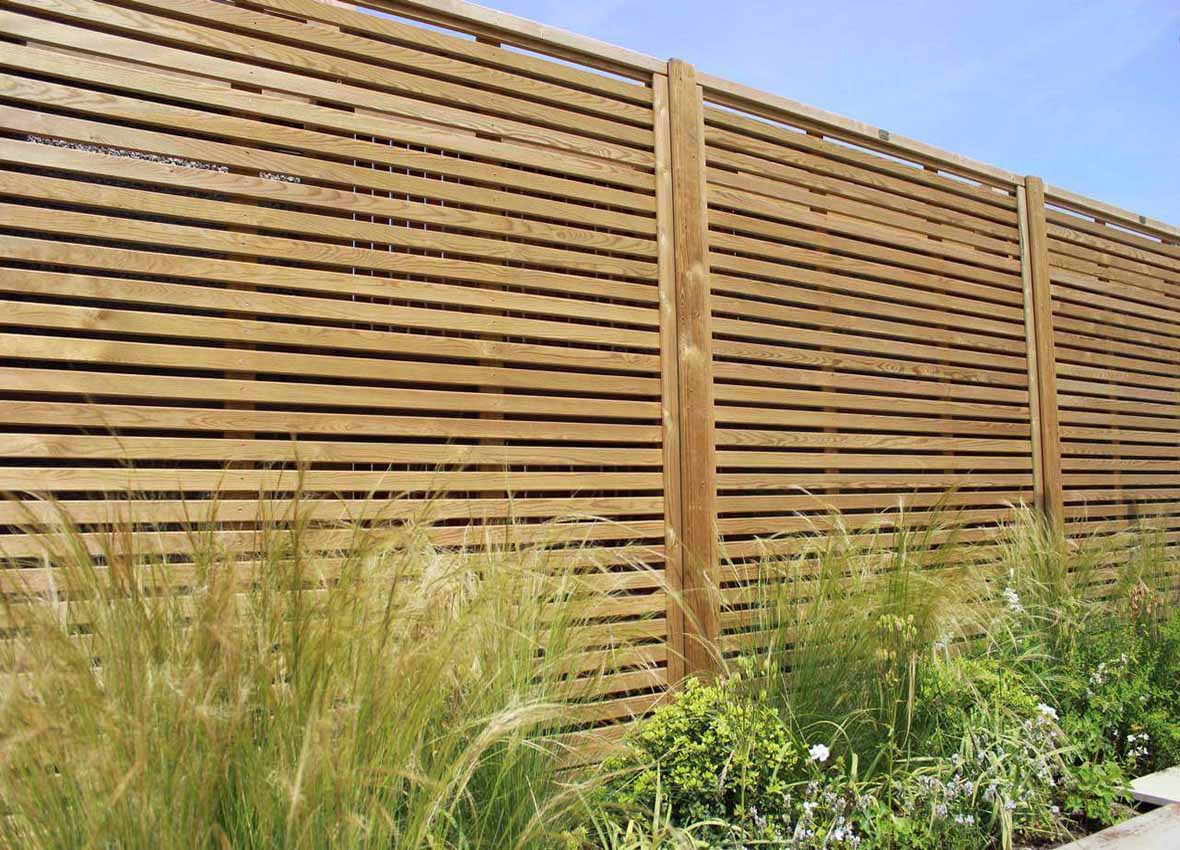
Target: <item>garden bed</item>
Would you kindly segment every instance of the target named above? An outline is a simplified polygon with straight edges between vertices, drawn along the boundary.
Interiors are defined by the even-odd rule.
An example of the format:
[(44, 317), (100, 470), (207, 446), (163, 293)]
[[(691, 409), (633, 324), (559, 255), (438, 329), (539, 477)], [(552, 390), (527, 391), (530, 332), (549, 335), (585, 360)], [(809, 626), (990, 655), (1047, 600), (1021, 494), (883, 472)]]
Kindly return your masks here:
[[(744, 593), (743, 631), (726, 634), (719, 677), (681, 682), (652, 716), (635, 722), (620, 743), (609, 726), (586, 722), (586, 710), (617, 686), (618, 659), (605, 652), (601, 669), (587, 665), (585, 622), (626, 588), (601, 580), (613, 574), (562, 568), (542, 546), (465, 551), (438, 549), (413, 527), (334, 531), (352, 540), (330, 557), (308, 549), (306, 527), (298, 522), (261, 534), (246, 557), (193, 530), (183, 588), (173, 563), (109, 540), (98, 560), (66, 533), (45, 559), (55, 565), (53, 587), (7, 594), (6, 680), (0, 710), (0, 836), (13, 848), (393, 848), (397, 850), (672, 850), (776, 847), (794, 850), (958, 850), (1059, 845), (1133, 815), (1130, 779), (1180, 762), (1180, 621), (1172, 563), (1150, 535), (1067, 543), (1023, 514), (983, 549), (933, 541), (953, 534), (891, 530), (886, 537), (819, 534), (796, 557), (764, 561)], [(604, 763), (586, 766), (586, 744), (617, 741)]]

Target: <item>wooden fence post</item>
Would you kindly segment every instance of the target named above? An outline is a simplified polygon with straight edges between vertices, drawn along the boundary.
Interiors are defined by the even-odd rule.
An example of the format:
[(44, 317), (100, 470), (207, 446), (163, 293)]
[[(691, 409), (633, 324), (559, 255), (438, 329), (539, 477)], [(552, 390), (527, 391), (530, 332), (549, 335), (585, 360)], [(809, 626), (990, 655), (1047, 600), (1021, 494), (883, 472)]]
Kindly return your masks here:
[(1039, 476), (1041, 508), (1055, 528), (1062, 529), (1064, 517), (1059, 418), (1057, 403), (1056, 369), (1044, 186), (1040, 178), (1029, 176), (1018, 196), (1022, 245), (1022, 262), (1026, 285), (1026, 317), (1031, 313), (1031, 323), (1027, 319), (1030, 363), (1030, 371), (1035, 374), (1035, 387), (1030, 383), (1030, 400), (1031, 420), (1034, 433), (1034, 460), (1039, 466)]
[(660, 323), (662, 452), (664, 471), (664, 503), (665, 549), (664, 572), (667, 595), (666, 605), (667, 645), (666, 677), (669, 685), (674, 686), (685, 677), (684, 632), (682, 533), (679, 365), (676, 285), (674, 242), (674, 204), (672, 179), (668, 76), (653, 73), (653, 101)]
[(693, 66), (675, 58), (668, 63), (669, 139), (673, 206), (672, 231), (676, 303), (681, 501), (681, 548), (684, 674), (709, 676), (719, 669), (720, 601), (717, 564), (715, 446), (712, 371), (712, 342), (704, 140), (703, 97)]

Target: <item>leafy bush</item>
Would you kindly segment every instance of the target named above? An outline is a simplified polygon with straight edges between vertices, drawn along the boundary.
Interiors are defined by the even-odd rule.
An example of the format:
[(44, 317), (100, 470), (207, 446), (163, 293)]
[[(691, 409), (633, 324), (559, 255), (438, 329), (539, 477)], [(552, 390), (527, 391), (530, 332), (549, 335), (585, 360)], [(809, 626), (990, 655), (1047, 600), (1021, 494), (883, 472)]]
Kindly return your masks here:
[(986, 657), (959, 657), (924, 667), (918, 706), (919, 738), (925, 742), (929, 765), (903, 785), (903, 811), (928, 818), (931, 834), (950, 841), (952, 835), (974, 833), (1010, 840), (1013, 834), (1055, 835), (1057, 789), (1067, 767), (1063, 754), (1064, 736), (1057, 723), (1057, 709), (1037, 700), (1013, 671), (1006, 669), (997, 658)]
[[(720, 685), (691, 684), (686, 694), (642, 727), (627, 759), (612, 765), (639, 778), (615, 787), (614, 801), (651, 806), (661, 779), (666, 782), (672, 824), (689, 824), (708, 815), (714, 824), (694, 836), (711, 848), (782, 847), (797, 850), (975, 850), (1060, 839), (1072, 830), (1113, 822), (1124, 813), (1126, 777), (1180, 758), (1180, 612), (1172, 605), (1163, 551), (1122, 537), (1070, 543), (1029, 512), (1019, 512), (1017, 523), (1005, 532), (999, 561), (968, 575), (955, 564), (984, 562), (982, 557), (904, 530), (891, 536), (888, 550), (849, 532), (839, 520), (798, 557), (762, 564), (755, 601), (757, 638), (736, 663), (743, 675)], [(764, 740), (771, 753), (757, 770), (756, 749), (735, 729), (772, 728)], [(808, 742), (820, 728), (838, 753), (827, 762), (808, 758)], [(1117, 553), (1129, 580), (1111, 585), (1100, 573)], [(1094, 587), (1102, 587), (1109, 598), (1096, 603)], [(731, 762), (747, 782), (728, 776)], [(791, 756), (780, 760), (784, 741)]]
[(654, 811), (662, 798), (674, 823), (682, 825), (713, 819), (729, 822), (751, 822), (759, 812), (778, 810), (805, 756), (778, 712), (745, 694), (735, 679), (708, 685), (692, 678), (674, 702), (659, 709), (629, 740), (626, 751), (603, 765), (610, 778), (602, 797), (606, 803), (641, 811)]

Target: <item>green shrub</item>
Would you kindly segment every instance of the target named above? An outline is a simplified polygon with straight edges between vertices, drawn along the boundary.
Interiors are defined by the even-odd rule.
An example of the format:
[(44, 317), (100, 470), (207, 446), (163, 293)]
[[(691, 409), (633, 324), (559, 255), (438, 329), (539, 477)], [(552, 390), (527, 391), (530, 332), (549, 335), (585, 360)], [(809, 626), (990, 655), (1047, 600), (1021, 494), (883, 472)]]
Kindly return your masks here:
[(1127, 776), (1117, 761), (1097, 761), (1085, 758), (1070, 766), (1066, 781), (1063, 785), (1062, 806), (1068, 814), (1099, 826), (1110, 825), (1119, 819), (1119, 804), (1129, 802), (1125, 789)]
[(1013, 671), (1006, 669), (997, 658), (986, 657), (955, 657), (923, 668), (916, 718), (919, 729), (915, 737), (926, 751), (911, 758), (912, 771), (894, 783), (894, 810), (904, 813), (897, 826), (907, 833), (935, 842), (928, 846), (951, 846), (975, 835), (975, 846), (984, 846), (993, 838), (1009, 842), (1014, 834), (1053, 836), (1059, 833), (1056, 800), (1066, 764), (1063, 755), (1064, 736), (1057, 723), (1057, 709), (1038, 700)]
[(996, 658), (984, 656), (978, 657), (960, 656), (953, 659), (923, 666), (917, 721), (923, 738), (938, 745), (945, 739), (952, 751), (956, 751), (962, 736), (970, 726), (972, 718), (985, 709), (1006, 712), (1015, 717), (1035, 717), (1038, 713), (1039, 700), (1026, 687), (1017, 673), (1004, 667)]
[(630, 739), (626, 751), (606, 762), (605, 769), (610, 777), (603, 797), (607, 803), (641, 811), (653, 811), (660, 794), (670, 810), (672, 822), (681, 826), (711, 819), (733, 822), (751, 821), (760, 812), (781, 810), (790, 784), (798, 778), (805, 754), (778, 713), (745, 694), (735, 680), (709, 685), (694, 679), (688, 681), (674, 702), (659, 709)]
[(1180, 762), (1180, 688), (1180, 617), (1152, 629), (1117, 623), (1102, 632), (1092, 635), (1085, 648), (1066, 661), (1058, 685), (1079, 738), (1088, 745), (1090, 756), (1115, 760), (1131, 775), (1169, 767)]

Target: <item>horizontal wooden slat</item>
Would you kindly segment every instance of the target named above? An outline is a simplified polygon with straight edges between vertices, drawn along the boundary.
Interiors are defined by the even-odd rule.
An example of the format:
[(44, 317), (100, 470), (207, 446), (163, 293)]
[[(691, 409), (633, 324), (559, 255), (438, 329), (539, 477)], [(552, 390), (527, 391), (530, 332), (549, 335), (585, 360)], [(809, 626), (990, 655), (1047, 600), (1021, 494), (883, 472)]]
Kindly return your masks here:
[(1127, 529), (1141, 521), (1174, 528), (1179, 516), (1174, 485), (1180, 472), (1180, 385), (1176, 381), (1180, 342), (1175, 326), (1180, 313), (1176, 287), (1180, 282), (1180, 257), (1173, 248), (1123, 227), (1115, 227), (1051, 209), (1047, 212), (1060, 411), (1066, 532), (1079, 538)]
[[(242, 62), (95, 30), (76, 27), (0, 10), (0, 27), (18, 37), (213, 78), (341, 104), (353, 108), (370, 109), (407, 119), (442, 124), (467, 131), (504, 136), (512, 139), (594, 156), (625, 158), (623, 146), (568, 132), (384, 92), (346, 82), (337, 82), (339, 75), (331, 69), (319, 68), (320, 78), (281, 70), (258, 64), (249, 44), (228, 45), (227, 36), (215, 37), (216, 51), (254, 62)], [(53, 13), (75, 23), (95, 25), (137, 35), (146, 34), (196, 47), (209, 46), (210, 39), (200, 27), (186, 27), (157, 18), (86, 0), (38, 0), (37, 5), (24, 0), (12, 0), (32, 11), (45, 11), (46, 2)], [(581, 120), (595, 130), (601, 138), (616, 137), (639, 146), (652, 145), (651, 131), (586, 117)]]

